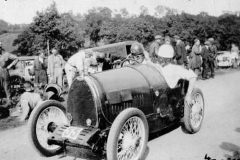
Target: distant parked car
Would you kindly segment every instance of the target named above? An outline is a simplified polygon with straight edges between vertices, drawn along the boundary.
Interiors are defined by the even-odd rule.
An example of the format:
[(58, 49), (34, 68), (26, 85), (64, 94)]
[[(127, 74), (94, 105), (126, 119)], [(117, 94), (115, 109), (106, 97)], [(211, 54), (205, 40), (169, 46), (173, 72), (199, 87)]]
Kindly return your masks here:
[(233, 63), (236, 59), (237, 61), (237, 65), (239, 65), (238, 55), (235, 53), (234, 52), (232, 53), (229, 51), (220, 51), (219, 50), (218, 55), (216, 58), (217, 63), (217, 67), (232, 67), (233, 65)]

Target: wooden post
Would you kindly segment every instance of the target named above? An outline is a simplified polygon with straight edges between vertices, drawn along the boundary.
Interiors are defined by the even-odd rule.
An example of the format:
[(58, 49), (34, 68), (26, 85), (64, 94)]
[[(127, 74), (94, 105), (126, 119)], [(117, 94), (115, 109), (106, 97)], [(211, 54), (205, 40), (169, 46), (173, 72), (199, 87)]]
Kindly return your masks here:
[(50, 56), (49, 45), (49, 40), (47, 40), (47, 46), (48, 54), (48, 58)]

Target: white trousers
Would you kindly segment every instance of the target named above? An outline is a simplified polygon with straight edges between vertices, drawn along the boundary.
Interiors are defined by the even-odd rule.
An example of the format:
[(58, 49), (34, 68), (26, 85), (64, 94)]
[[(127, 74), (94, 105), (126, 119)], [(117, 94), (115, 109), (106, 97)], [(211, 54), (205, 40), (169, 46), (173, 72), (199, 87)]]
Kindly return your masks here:
[(75, 77), (76, 73), (76, 69), (72, 66), (70, 64), (66, 63), (65, 68), (66, 75), (68, 83), (69, 89), (71, 85), (73, 81), (73, 80)]

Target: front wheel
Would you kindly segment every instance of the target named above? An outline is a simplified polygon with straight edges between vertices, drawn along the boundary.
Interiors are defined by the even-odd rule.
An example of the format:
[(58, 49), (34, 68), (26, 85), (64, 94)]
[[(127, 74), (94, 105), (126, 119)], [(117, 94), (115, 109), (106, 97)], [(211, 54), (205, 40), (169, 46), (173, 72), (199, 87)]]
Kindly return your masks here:
[(60, 103), (56, 101), (50, 100), (46, 101), (44, 101), (41, 105), (37, 106), (34, 109), (29, 119), (28, 130), (29, 128), (28, 134), (29, 132), (30, 141), (35, 150), (40, 153), (40, 155), (48, 157), (56, 155), (62, 152), (62, 148), (60, 146), (54, 145), (48, 145), (47, 140), (47, 139), (56, 128), (58, 125), (67, 124), (68, 124), (68, 121), (66, 115), (66, 110), (64, 106)]
[(192, 106), (190, 106), (185, 103), (184, 110), (184, 115), (183, 119), (182, 128), (184, 132), (192, 134), (198, 132), (200, 129), (203, 121), (204, 113), (204, 99), (203, 94), (201, 90), (197, 88), (194, 88), (194, 89), (191, 95), (192, 95), (192, 102), (193, 102)]
[(134, 108), (128, 108), (121, 112), (114, 121), (111, 127), (107, 142), (107, 159), (110, 160), (137, 160), (141, 159), (144, 155), (147, 145), (149, 133), (147, 120), (143, 112), (138, 109)]

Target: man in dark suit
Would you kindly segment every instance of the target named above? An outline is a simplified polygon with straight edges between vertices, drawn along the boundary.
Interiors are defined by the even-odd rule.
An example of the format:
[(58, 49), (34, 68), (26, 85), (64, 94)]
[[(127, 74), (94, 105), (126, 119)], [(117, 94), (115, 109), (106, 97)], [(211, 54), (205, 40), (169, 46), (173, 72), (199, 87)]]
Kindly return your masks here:
[(210, 53), (209, 58), (209, 67), (211, 74), (211, 78), (214, 78), (215, 73), (214, 75), (214, 69), (215, 67), (214, 62), (216, 58), (217, 54), (217, 48), (215, 44), (214, 45), (214, 40), (213, 38), (209, 38), (208, 40), (210, 43), (209, 49)]
[(149, 55), (151, 59), (152, 62), (155, 63), (157, 59), (157, 55), (159, 47), (160, 47), (163, 42), (163, 37), (159, 35), (156, 35), (155, 38), (155, 40), (151, 45), (149, 49)]
[(202, 54), (203, 64), (202, 62), (203, 67), (202, 78), (203, 80), (208, 79), (209, 63), (209, 58), (210, 54), (209, 47), (210, 43), (209, 41), (205, 41), (204, 46), (202, 49), (201, 56)]
[(175, 35), (174, 38), (175, 42), (176, 40), (175, 54), (175, 58), (177, 62), (178, 65), (183, 65), (187, 66), (188, 63), (186, 54), (186, 50), (184, 42), (181, 41), (179, 36), (177, 35)]

